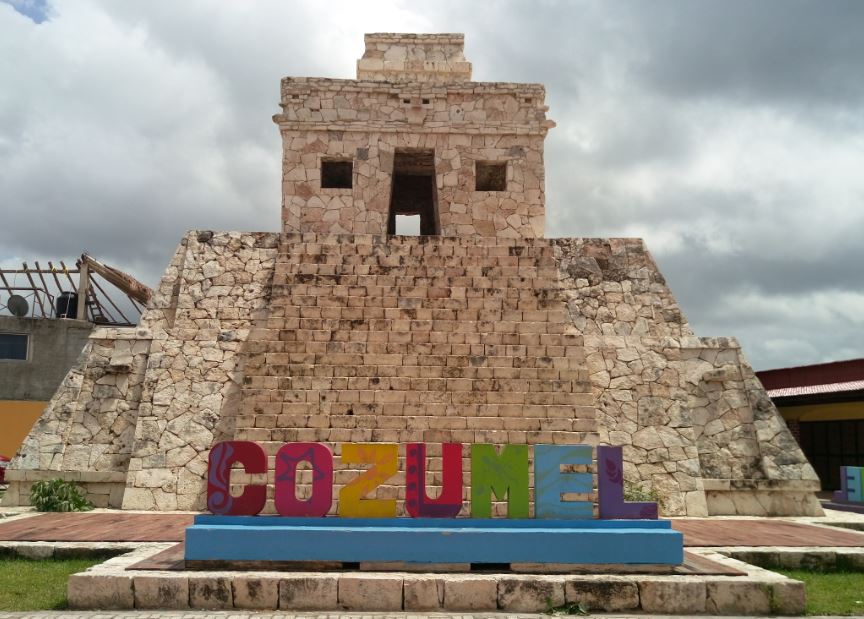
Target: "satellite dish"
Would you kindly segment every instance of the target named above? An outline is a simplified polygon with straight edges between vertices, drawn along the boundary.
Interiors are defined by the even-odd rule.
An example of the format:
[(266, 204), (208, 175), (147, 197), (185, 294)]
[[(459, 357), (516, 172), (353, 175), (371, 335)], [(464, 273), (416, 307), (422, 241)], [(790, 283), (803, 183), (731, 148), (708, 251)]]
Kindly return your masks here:
[(24, 297), (13, 293), (9, 298), (7, 303), (7, 307), (12, 314), (17, 317), (22, 317), (26, 316), (29, 310), (29, 303)]

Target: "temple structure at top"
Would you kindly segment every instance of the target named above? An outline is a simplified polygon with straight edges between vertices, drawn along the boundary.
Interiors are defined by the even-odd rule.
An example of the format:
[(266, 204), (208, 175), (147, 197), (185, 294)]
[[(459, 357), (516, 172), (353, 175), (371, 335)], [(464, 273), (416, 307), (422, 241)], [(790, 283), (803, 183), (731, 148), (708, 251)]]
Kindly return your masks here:
[[(358, 63), (357, 79), (285, 78), (281, 84), (281, 112), (274, 117), (283, 138), (281, 233), (190, 231), (181, 241), (137, 326), (96, 330), (11, 463), (4, 504), (25, 504), (34, 481), (62, 477), (80, 482), (96, 505), (147, 510), (202, 509), (205, 505), (207, 459), (215, 442), (257, 441), (268, 456), (266, 513), (276, 510), (273, 489), (275, 457), (284, 442), (322, 442), (335, 452), (334, 499), (364, 468), (340, 452), (345, 443), (385, 443), (400, 451), (399, 471), (374, 490), (375, 498), (395, 501), (404, 516), (406, 444), (426, 443), (430, 495), (442, 489), (443, 444), (462, 444), (464, 471), (470, 470), (470, 445), (489, 444), (523, 454), (534, 445), (621, 445), (624, 478), (661, 497), (665, 515), (817, 515), (819, 480), (733, 338), (696, 336), (641, 238), (544, 238), (544, 139), (550, 127), (541, 84), (473, 83), (461, 35), (372, 34)], [(234, 488), (263, 484), (264, 475), (231, 471)], [(420, 236), (399, 234), (402, 217), (418, 219)], [(302, 471), (298, 493), (309, 497), (312, 471)], [(498, 495), (492, 514), (507, 515), (508, 504)], [(467, 516), (470, 480), (466, 478), (462, 516)], [(586, 483), (584, 502), (595, 497)]]
[(283, 140), (283, 232), (395, 234), (397, 217), (418, 216), (422, 235), (530, 238), (544, 235), (544, 176), (543, 147), (547, 130), (555, 124), (546, 118), (545, 91), (541, 84), (471, 82), (471, 64), (463, 57), (463, 34), (366, 34), (366, 51), (357, 64), (357, 80), (285, 77), (281, 85), (281, 113), (274, 116)]

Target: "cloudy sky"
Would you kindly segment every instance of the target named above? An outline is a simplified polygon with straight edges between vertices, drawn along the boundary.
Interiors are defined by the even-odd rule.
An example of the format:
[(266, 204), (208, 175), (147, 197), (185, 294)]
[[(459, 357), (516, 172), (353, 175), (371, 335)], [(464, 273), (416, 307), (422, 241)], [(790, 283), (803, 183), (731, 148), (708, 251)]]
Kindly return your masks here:
[(279, 78), (284, 75), (353, 78), (365, 31), (464, 32), (475, 80), (545, 82), (551, 117), (559, 123), (547, 139), (547, 229), (556, 236), (643, 236), (699, 335), (737, 335), (757, 370), (864, 356), (864, 2), (856, 0), (665, 1), (497, 2), (328, 2), (163, 0), (0, 0), (0, 262), (73, 259), (83, 250), (154, 285), (185, 229), (278, 230), (280, 141), (271, 117), (277, 110)]

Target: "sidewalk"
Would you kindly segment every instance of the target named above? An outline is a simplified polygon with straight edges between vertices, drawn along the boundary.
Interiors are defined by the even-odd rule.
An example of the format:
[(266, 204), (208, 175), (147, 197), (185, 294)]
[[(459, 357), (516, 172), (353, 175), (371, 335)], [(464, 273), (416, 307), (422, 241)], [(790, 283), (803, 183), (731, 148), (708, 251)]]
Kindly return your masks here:
[[(227, 619), (445, 619), (550, 619), (551, 615), (542, 614), (476, 613), (431, 613), (427, 614), (407, 613), (365, 613), (349, 612), (335, 613), (331, 612), (313, 613), (245, 613), (213, 611), (45, 611), (26, 613), (0, 613), (0, 619), (57, 619), (64, 618), (77, 619), (202, 619), (206, 618)], [(588, 617), (603, 619), (752, 619), (752, 617), (735, 616), (689, 615), (615, 614), (592, 613)], [(849, 619), (830, 616), (814, 616), (807, 619)], [(771, 619), (800, 619), (800, 617), (774, 617)]]

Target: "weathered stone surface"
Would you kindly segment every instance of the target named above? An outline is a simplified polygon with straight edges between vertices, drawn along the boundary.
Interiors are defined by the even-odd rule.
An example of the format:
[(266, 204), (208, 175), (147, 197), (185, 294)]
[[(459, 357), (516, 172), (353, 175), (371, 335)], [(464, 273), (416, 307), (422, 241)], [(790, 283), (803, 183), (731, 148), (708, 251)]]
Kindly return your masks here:
[(189, 607), (200, 609), (229, 609), (234, 607), (231, 579), (230, 577), (208, 577), (190, 576), (189, 581)]
[(444, 609), (454, 611), (470, 611), (475, 610), (482, 611), (497, 610), (498, 591), (496, 579), (491, 577), (471, 576), (444, 578)]
[(781, 582), (771, 583), (771, 613), (779, 615), (799, 615), (804, 614), (806, 605), (806, 593), (804, 583), (797, 581), (788, 580)]
[(498, 581), (498, 606), (500, 610), (512, 612), (543, 612), (549, 609), (563, 605), (565, 600), (564, 580), (552, 580), (547, 578), (542, 581), (528, 577), (523, 578), (506, 578)]
[(416, 578), (405, 578), (403, 584), (403, 609), (406, 611), (435, 611), (439, 610), (443, 607), (444, 599), (444, 584), (443, 580), (430, 578), (427, 576)]
[(702, 580), (680, 576), (672, 578), (658, 578), (644, 581), (639, 583), (639, 592), (641, 607), (644, 612), (651, 613), (676, 614), (706, 613), (706, 583)]
[(189, 608), (189, 582), (187, 578), (179, 578), (175, 576), (141, 575), (136, 575), (133, 580), (135, 608), (148, 609), (180, 609)]
[(287, 576), (279, 581), (279, 608), (283, 610), (324, 610), (337, 608), (339, 578), (335, 575), (324, 574), (320, 575), (310, 575)]
[(375, 575), (352, 575), (344, 574), (339, 578), (338, 587), (338, 607), (349, 611), (397, 611), (402, 609), (403, 579), (397, 576)]
[(772, 588), (761, 583), (745, 582), (737, 582), (731, 577), (727, 580), (720, 580), (708, 582), (706, 586), (707, 597), (706, 604), (707, 612), (711, 614), (732, 614), (763, 615), (772, 613)]
[(255, 610), (274, 609), (279, 607), (279, 581), (271, 578), (262, 578), (249, 575), (236, 575), (231, 579), (233, 603), (235, 608)]
[(636, 582), (621, 579), (617, 580), (612, 577), (601, 579), (568, 580), (565, 584), (565, 597), (567, 603), (581, 603), (589, 610), (610, 612), (632, 610), (638, 609), (640, 604), (638, 586)]
[(89, 574), (74, 574), (69, 577), (67, 588), (67, 594), (69, 606), (74, 609), (130, 609), (134, 607), (134, 599), (132, 578), (128, 576), (121, 576), (102, 574), (96, 576)]

